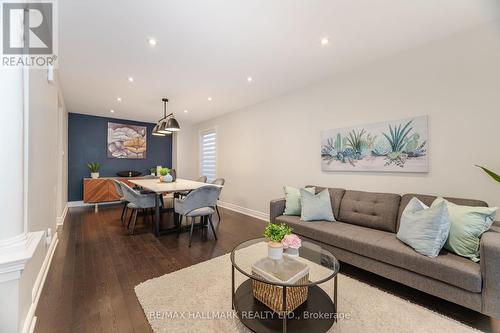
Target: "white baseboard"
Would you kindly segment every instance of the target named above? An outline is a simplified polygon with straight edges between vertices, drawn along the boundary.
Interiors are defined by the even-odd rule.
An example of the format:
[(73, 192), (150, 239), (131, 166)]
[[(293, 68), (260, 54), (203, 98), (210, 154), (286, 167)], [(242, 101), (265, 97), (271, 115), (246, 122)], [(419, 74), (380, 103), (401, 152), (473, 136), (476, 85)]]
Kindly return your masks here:
[(32, 292), (32, 302), (27, 315), (21, 333), (32, 333), (36, 325), (37, 318), (35, 315), (35, 313), (38, 303), (52, 260), (54, 254), (58, 244), (58, 234), (54, 233), (52, 240), (43, 263), (35, 281)]
[(111, 205), (116, 204), (121, 202), (119, 201), (106, 202), (98, 203), (85, 203), (82, 201), (71, 201), (67, 203), (67, 205), (69, 208), (76, 207), (93, 207), (97, 205), (101, 206), (102, 205)]
[(269, 214), (254, 210), (234, 204), (226, 202), (220, 201), (218, 201), (218, 206), (224, 208), (243, 214), (249, 216), (268, 222), (270, 218)]
[(68, 203), (66, 203), (62, 213), (60, 217), (57, 217), (57, 227), (59, 227), (63, 225), (67, 214), (68, 208)]

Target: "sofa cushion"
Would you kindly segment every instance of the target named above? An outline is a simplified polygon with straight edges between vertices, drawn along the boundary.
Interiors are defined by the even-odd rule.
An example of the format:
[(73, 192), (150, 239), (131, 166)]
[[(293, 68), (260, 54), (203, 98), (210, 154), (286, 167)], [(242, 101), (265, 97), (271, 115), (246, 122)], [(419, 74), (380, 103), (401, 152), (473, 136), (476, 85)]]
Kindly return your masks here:
[(400, 200), (401, 197), (397, 194), (385, 193), (379, 193), (356, 191), (347, 190), (342, 199), (338, 221), (340, 221), (385, 231), (396, 232), (396, 223)]
[[(420, 194), (415, 194), (409, 193), (411, 194), (404, 194), (401, 198), (398, 215), (397, 224), (397, 228), (399, 231), (399, 227), (402, 213), (409, 202), (413, 197), (415, 197), (428, 206), (431, 206), (437, 197), (437, 196), (426, 195)], [(447, 197), (443, 198), (447, 200), (458, 205), (474, 206), (479, 207), (488, 207), (487, 203), (483, 201), (471, 199), (453, 198)]]
[(300, 221), (299, 217), (293, 216), (278, 216), (275, 221), (285, 223), (294, 229), (294, 233), (373, 259), (406, 269), (472, 292), (480, 293), (482, 289), (482, 279), (480, 271), (480, 265), (468, 259), (443, 250), (437, 258), (429, 258), (417, 253), (411, 248), (399, 241), (394, 233), (368, 228), (347, 223), (319, 221), (311, 222)]
[[(340, 207), (343, 196), (346, 190), (345, 189), (335, 188), (328, 188), (328, 189), (330, 196), (331, 203), (334, 215), (334, 216), (337, 220), (339, 216)], [(325, 187), (322, 187), (313, 185), (307, 185), (307, 187), (315, 187), (316, 189), (316, 195), (325, 189)]]

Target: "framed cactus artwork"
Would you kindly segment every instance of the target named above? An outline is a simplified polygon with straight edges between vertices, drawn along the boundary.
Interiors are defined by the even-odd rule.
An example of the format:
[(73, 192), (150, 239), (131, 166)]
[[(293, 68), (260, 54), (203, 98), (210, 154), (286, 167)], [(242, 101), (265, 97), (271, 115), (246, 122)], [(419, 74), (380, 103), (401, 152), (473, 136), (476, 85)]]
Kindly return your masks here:
[(321, 133), (321, 163), (323, 171), (371, 171), (394, 172), (428, 172), (429, 167), (428, 158), (428, 116), (423, 116), (394, 121), (389, 121), (347, 128), (326, 130)]
[(138, 126), (108, 122), (107, 143), (107, 158), (130, 159), (145, 159), (147, 151), (147, 126)]

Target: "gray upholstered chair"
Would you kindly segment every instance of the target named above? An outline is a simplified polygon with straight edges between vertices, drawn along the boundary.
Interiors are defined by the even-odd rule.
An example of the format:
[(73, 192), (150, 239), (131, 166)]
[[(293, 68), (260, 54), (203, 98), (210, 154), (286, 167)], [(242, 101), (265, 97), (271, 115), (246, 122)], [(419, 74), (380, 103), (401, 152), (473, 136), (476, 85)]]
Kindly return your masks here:
[(121, 182), (116, 179), (112, 179), (115, 190), (120, 197), (120, 201), (123, 203), (123, 207), (120, 219), (122, 224), (123, 226), (124, 224), (124, 216), (126, 215), (127, 207), (128, 202), (125, 200), (123, 192), (121, 185)]
[(181, 216), (178, 235), (179, 235), (182, 223), (182, 216), (190, 217), (191, 221), (189, 239), (189, 247), (191, 247), (192, 235), (193, 234), (195, 218), (197, 217), (201, 217), (201, 225), (204, 229), (208, 221), (215, 238), (217, 241), (217, 237), (215, 229), (213, 225), (212, 216), (215, 212), (215, 208), (220, 192), (220, 188), (213, 186), (203, 186), (188, 193), (186, 197), (181, 199), (175, 199), (174, 211)]
[(194, 181), (205, 183), (207, 182), (207, 177), (205, 176), (200, 176), (199, 178)]
[[(225, 179), (223, 178), (218, 178), (211, 182), (211, 184), (213, 184), (223, 186), (224, 186), (225, 182)], [(219, 212), (217, 204), (215, 207), (217, 213), (219, 224), (221, 220), (220, 212), (219, 214)], [(222, 190), (222, 188), (219, 189)]]
[(155, 198), (156, 194), (154, 193), (141, 194), (141, 193), (133, 189), (122, 181), (121, 185), (125, 200), (128, 201), (127, 208), (132, 210), (127, 227), (130, 234), (134, 233), (137, 216), (140, 209), (144, 214), (144, 219), (146, 220), (150, 210), (155, 207)]
[[(206, 183), (207, 181), (207, 177), (205, 176), (201, 176), (194, 181), (199, 182)], [(185, 197), (190, 191), (182, 191), (177, 194), (181, 197)]]

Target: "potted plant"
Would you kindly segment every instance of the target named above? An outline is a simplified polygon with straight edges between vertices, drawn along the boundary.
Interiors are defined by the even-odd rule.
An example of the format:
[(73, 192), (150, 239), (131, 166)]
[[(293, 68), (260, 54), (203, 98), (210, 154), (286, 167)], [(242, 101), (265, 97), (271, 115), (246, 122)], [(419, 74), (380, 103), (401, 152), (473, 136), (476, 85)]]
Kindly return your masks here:
[(267, 238), (268, 242), (268, 257), (274, 260), (278, 260), (282, 259), (283, 253), (283, 244), (281, 243), (283, 239), (286, 235), (290, 235), (293, 230), (284, 223), (278, 224), (269, 223), (266, 228), (263, 235)]
[(102, 165), (98, 162), (89, 162), (91, 163), (87, 163), (87, 165), (91, 173), (91, 178), (95, 179), (98, 178), (99, 178), (99, 170), (101, 166)]
[(160, 181), (163, 182), (168, 182), (166, 183), (172, 182), (173, 178), (170, 174), (170, 169), (166, 167), (164, 167), (160, 169)]
[(282, 243), (285, 250), (285, 255), (287, 255), (290, 257), (298, 257), (299, 255), (299, 249), (301, 246), (301, 240), (297, 235), (293, 234), (288, 234), (290, 235), (285, 235), (282, 241), (280, 242)]
[(477, 165), (476, 166), (480, 168), (485, 172), (492, 178), (499, 183), (500, 183), (500, 175), (499, 175), (492, 171), (484, 167)]
[(152, 176), (156, 176), (156, 168), (154, 167), (155, 168), (151, 168), (149, 169), (151, 177)]

